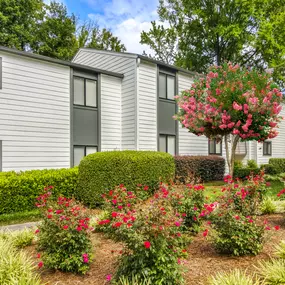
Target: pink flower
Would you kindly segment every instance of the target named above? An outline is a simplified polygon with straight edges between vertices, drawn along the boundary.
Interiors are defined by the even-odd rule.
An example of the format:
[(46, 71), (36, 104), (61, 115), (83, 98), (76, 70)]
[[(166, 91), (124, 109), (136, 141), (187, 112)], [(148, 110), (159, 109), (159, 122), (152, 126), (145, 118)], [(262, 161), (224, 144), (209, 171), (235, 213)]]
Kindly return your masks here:
[(83, 260), (84, 263), (88, 263), (89, 261), (88, 255), (89, 254), (86, 253), (82, 254)]
[(110, 275), (109, 273), (106, 277), (106, 279), (108, 282), (111, 281), (112, 277), (111, 273)]
[(242, 110), (242, 106), (235, 102), (233, 104), (233, 109), (238, 111), (241, 110)]
[(64, 225), (63, 228), (65, 230), (67, 230), (69, 226), (68, 225)]
[(175, 222), (175, 225), (178, 227), (181, 225), (180, 222)]
[(151, 247), (151, 243), (149, 241), (145, 241), (144, 244), (145, 248), (148, 249)]
[(203, 236), (206, 237), (207, 237), (208, 233), (208, 229), (207, 229), (203, 232)]
[(77, 226), (76, 230), (79, 232), (83, 229), (82, 228), (81, 226)]
[(39, 229), (36, 229), (35, 234), (37, 234), (41, 231)]

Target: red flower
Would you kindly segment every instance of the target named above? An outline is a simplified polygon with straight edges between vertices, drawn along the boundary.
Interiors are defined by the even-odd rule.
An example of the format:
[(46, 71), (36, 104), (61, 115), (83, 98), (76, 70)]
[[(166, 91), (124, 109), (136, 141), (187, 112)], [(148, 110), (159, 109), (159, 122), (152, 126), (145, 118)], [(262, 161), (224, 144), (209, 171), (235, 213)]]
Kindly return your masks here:
[(236, 220), (239, 220), (240, 218), (237, 214), (235, 217)]
[(53, 212), (53, 209), (50, 208), (46, 211), (50, 212)]
[(151, 243), (149, 241), (145, 241), (144, 244), (145, 248), (148, 249), (151, 247)]
[(40, 258), (41, 256), (41, 254), (39, 252), (37, 255), (37, 258)]
[(39, 229), (36, 229), (35, 234), (37, 234), (41, 231)]
[(144, 186), (144, 188), (142, 188), (146, 191), (150, 188), (148, 186)]
[(41, 260), (38, 264), (38, 267), (41, 268), (43, 267), (43, 262)]
[(111, 226), (116, 227), (117, 227), (117, 228), (121, 226), (122, 224), (122, 222), (117, 222), (115, 223)]
[(83, 230), (82, 229), (82, 227), (81, 226), (77, 226), (76, 230), (79, 231)]
[(65, 230), (67, 230), (69, 226), (68, 225), (64, 225), (63, 228)]
[(52, 214), (48, 214), (47, 217), (49, 219), (50, 219), (54, 216)]
[(278, 225), (274, 227), (276, 231), (280, 229), (280, 225), (279, 227)]
[(208, 233), (208, 229), (207, 229), (203, 232), (203, 236), (206, 237), (207, 237)]

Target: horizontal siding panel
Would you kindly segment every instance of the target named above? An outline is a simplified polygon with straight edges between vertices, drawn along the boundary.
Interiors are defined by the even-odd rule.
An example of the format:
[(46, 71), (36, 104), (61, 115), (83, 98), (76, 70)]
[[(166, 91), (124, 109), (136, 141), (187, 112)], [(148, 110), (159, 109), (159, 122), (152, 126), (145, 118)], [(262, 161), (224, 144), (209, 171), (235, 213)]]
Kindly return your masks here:
[[(123, 56), (111, 54), (105, 54), (91, 50), (81, 49), (74, 60), (75, 62), (101, 69), (124, 74), (124, 77), (121, 84), (120, 112), (121, 134), (121, 149), (135, 149), (135, 96), (136, 92), (135, 87), (136, 78), (135, 77), (136, 61), (134, 58), (130, 58)], [(114, 88), (112, 84), (106, 85), (102, 85), (102, 89), (101, 93), (107, 94), (108, 92), (109, 85)], [(108, 102), (115, 105), (114, 100), (117, 102), (118, 98), (114, 99), (112, 94), (109, 93)], [(102, 101), (102, 107), (107, 106), (105, 101)], [(114, 82), (114, 77), (110, 77), (109, 80)]]
[(19, 56), (0, 52), (3, 64), (3, 87), (0, 91), (0, 140), (2, 140), (2, 165), (4, 171), (14, 170), (18, 171), (21, 170), (70, 167), (70, 68), (39, 60), (29, 59)]

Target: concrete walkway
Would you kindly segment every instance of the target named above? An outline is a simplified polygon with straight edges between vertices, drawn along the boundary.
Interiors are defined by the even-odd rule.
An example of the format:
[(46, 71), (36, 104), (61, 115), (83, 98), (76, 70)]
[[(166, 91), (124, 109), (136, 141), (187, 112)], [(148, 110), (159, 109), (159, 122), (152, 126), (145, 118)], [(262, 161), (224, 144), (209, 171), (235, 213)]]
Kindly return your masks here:
[(23, 230), (27, 228), (31, 228), (36, 227), (39, 222), (29, 222), (31, 223), (16, 224), (12, 225), (2, 226), (0, 228), (0, 232), (3, 231), (19, 231)]

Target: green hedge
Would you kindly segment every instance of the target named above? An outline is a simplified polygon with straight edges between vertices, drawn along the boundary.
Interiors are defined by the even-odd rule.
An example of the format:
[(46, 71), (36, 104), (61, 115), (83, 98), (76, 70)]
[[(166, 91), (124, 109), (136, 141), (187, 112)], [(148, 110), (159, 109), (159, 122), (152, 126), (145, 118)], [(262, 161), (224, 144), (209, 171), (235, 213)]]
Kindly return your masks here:
[(285, 158), (270, 158), (269, 161), (269, 166), (270, 164), (273, 168), (271, 169), (276, 173), (271, 173), (274, 174), (284, 173), (285, 171)]
[(78, 168), (73, 168), (71, 169), (62, 169), (40, 170), (35, 170), (17, 173), (13, 172), (5, 173), (0, 175), (0, 214), (29, 211), (35, 209), (36, 198), (42, 193), (45, 186), (54, 186), (53, 192), (56, 197), (60, 194), (69, 197), (74, 195), (77, 188), (78, 174)]
[(222, 180), (224, 176), (225, 168), (225, 160), (221, 156), (217, 156), (211, 155), (213, 156), (175, 156), (176, 173), (175, 174), (176, 180), (177, 180), (183, 183), (186, 183), (188, 179), (196, 178), (205, 181), (209, 181)]
[(256, 175), (260, 173), (260, 168), (251, 168), (247, 167), (249, 168), (234, 168), (234, 178), (246, 179), (246, 177), (251, 175), (253, 175), (251, 174)]
[(102, 194), (120, 184), (124, 184), (129, 191), (134, 191), (138, 184), (146, 185), (153, 189), (157, 188), (160, 181), (167, 182), (174, 177), (175, 168), (173, 156), (167, 153), (147, 151), (111, 151), (92, 154), (85, 157), (81, 162), (79, 166), (79, 177), (77, 198), (83, 202), (83, 203), (92, 207), (100, 205), (103, 203)]

